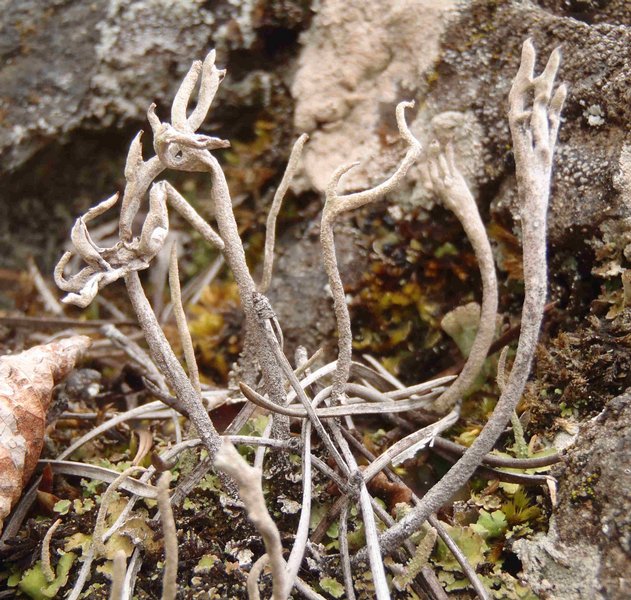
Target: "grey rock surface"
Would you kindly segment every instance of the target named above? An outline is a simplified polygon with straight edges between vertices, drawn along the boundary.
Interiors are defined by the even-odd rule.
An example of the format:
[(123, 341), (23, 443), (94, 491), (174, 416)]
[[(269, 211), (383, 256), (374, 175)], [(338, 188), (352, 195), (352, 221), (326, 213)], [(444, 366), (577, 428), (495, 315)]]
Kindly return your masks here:
[(567, 451), (567, 460), (558, 475), (560, 481), (558, 506), (555, 510), (553, 523), (547, 535), (539, 535), (533, 541), (517, 541), (514, 546), (521, 560), (527, 580), (541, 597), (556, 600), (569, 600), (587, 598), (627, 599), (631, 583), (631, 461), (631, 394), (627, 392), (609, 402), (604, 411), (595, 418), (581, 426), (576, 444)]
[(203, 57), (213, 44), (224, 52), (237, 45), (247, 48), (255, 41), (251, 18), (255, 2), (205, 2), (201, 0), (181, 0), (177, 2), (158, 0), (71, 2), (56, 0), (5, 0), (0, 33), (0, 53), (3, 65), (0, 69), (0, 169), (14, 170), (46, 143), (80, 127), (91, 129), (104, 128), (141, 120), (151, 101), (170, 98), (193, 57)]

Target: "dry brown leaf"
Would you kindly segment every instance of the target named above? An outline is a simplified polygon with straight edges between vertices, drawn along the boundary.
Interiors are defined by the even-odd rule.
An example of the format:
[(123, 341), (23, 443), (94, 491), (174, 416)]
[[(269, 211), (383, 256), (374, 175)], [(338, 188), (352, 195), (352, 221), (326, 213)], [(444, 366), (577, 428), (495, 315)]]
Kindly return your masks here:
[(42, 449), (47, 410), (51, 400), (53, 387), (71, 371), (79, 357), (90, 346), (90, 339), (85, 336), (74, 336), (56, 342), (37, 346), (18, 354), (0, 357), (0, 532), (4, 520), (21, 494), (37, 463)]

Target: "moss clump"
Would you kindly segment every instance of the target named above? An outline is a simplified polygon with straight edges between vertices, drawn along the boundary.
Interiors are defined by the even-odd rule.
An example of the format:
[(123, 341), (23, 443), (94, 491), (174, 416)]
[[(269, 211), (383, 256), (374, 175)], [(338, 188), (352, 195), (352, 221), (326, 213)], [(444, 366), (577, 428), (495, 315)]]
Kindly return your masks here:
[(570, 492), (570, 501), (573, 503), (577, 503), (595, 499), (596, 493), (594, 486), (600, 480), (600, 474), (596, 473), (592, 473), (583, 478), (577, 486), (577, 487)]

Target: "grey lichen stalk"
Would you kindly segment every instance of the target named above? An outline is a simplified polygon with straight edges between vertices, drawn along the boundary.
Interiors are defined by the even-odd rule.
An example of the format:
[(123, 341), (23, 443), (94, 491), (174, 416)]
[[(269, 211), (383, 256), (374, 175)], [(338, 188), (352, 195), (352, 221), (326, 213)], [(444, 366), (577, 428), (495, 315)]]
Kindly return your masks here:
[[(530, 370), (543, 317), (547, 290), (546, 219), (554, 148), (556, 141), (560, 114), (566, 95), (566, 87), (562, 85), (552, 94), (554, 81), (560, 60), (560, 52), (557, 48), (551, 55), (541, 75), (534, 77), (535, 49), (529, 39), (524, 43), (520, 68), (513, 83), (509, 97), (509, 121), (514, 147), (522, 227), (525, 292), (519, 341), (511, 373), (492, 415), (472, 445), (442, 479), (423, 497), (422, 502), (401, 521), (381, 536), (383, 552), (391, 552), (420, 527), (432, 513), (451, 498), (469, 479), (505, 429), (522, 395)], [(534, 96), (532, 109), (527, 108), (527, 99), (532, 92)]]
[[(156, 487), (166, 546), (162, 598), (173, 599), (177, 592), (177, 532), (170, 504), (181, 502), (211, 465), (223, 474), (222, 484), (229, 495), (238, 493), (265, 546), (265, 553), (252, 565), (247, 581), (249, 599), (256, 600), (266, 564), (271, 567), (274, 600), (286, 600), (294, 588), (309, 599), (322, 597), (298, 576), (307, 549), (320, 540), (329, 525), (339, 516), (341, 569), (347, 598), (355, 598), (353, 571), (367, 558), (377, 599), (391, 598), (384, 558), (407, 552), (412, 559), (428, 555), (437, 535), (434, 530), (417, 549), (409, 537), (424, 528), (427, 519), (453, 551), (481, 598), (489, 597), (475, 573), (434, 514), (483, 464), (514, 413), (530, 371), (546, 299), (546, 216), (554, 147), (566, 90), (562, 85), (552, 94), (560, 55), (554, 50), (542, 75), (534, 76), (535, 48), (526, 40), (520, 67), (509, 96), (509, 121), (514, 143), (524, 250), (525, 297), (517, 355), (494, 412), (469, 450), (438, 437), (459, 419), (461, 401), (480, 372), (495, 334), (498, 293), (491, 247), (475, 201), (456, 163), (450, 140), (437, 131), (443, 145), (430, 143), (423, 168), (432, 189), (460, 221), (479, 261), (482, 283), (480, 324), (466, 364), (453, 384), (451, 377), (406, 387), (371, 359), (372, 368), (353, 362), (351, 321), (336, 256), (334, 226), (342, 214), (380, 200), (399, 187), (411, 166), (423, 156), (423, 149), (406, 124), (404, 111), (414, 104), (401, 101), (395, 110), (399, 133), (408, 149), (392, 176), (368, 190), (340, 195), (339, 181), (354, 165), (337, 168), (326, 191), (320, 234), (323, 263), (328, 278), (338, 330), (337, 360), (310, 372), (315, 357), (300, 351), (295, 369), (284, 354), (282, 328), (265, 293), (272, 281), (276, 220), (308, 137), (298, 137), (268, 215), (262, 280), (258, 288), (248, 268), (225, 175), (212, 150), (229, 147), (228, 141), (196, 133), (206, 117), (225, 72), (216, 68), (214, 52), (191, 66), (173, 101), (170, 124), (159, 120), (154, 104), (147, 110), (156, 156), (144, 161), (140, 133), (132, 140), (125, 168), (126, 183), (119, 216), (119, 241), (110, 247), (98, 247), (88, 231), (88, 223), (114, 207), (119, 195), (112, 196), (76, 220), (71, 235), (75, 250), (65, 253), (54, 272), (57, 283), (67, 294), (63, 301), (85, 307), (109, 284), (122, 278), (153, 359), (116, 329), (103, 331), (147, 373), (147, 388), (159, 400), (111, 419), (77, 441), (61, 458), (108, 428), (152, 410), (161, 418), (173, 416), (173, 408), (191, 420), (200, 439), (182, 441), (178, 423), (176, 445), (162, 455), (170, 460), (183, 450), (203, 443), (209, 457), (179, 481), (169, 498), (170, 463), (159, 459), (138, 481), (130, 478), (130, 470), (114, 478), (104, 497), (123, 484), (135, 494), (114, 524), (104, 533), (106, 505), (102, 500), (93, 541), (70, 597), (78, 598), (90, 574), (91, 562), (102, 554), (104, 541), (120, 527), (140, 495), (157, 493), (148, 481), (156, 470), (164, 471)], [(176, 211), (204, 240), (218, 249), (234, 275), (245, 317), (245, 346), (256, 358), (262, 383), (256, 386), (257, 373), (239, 385), (247, 405), (220, 437), (204, 404), (180, 287), (175, 245), (170, 260), (170, 295), (189, 375), (169, 344), (138, 277), (162, 249), (169, 229), (169, 208)], [(413, 495), (414, 506), (399, 523), (372, 497), (368, 483), (381, 472), (403, 485), (388, 469), (433, 444), (452, 453), (463, 453), (451, 470), (420, 499)], [(265, 450), (302, 451), (302, 512), (288, 563), (284, 559), (281, 535), (266, 506), (261, 476)], [(386, 414), (409, 433), (361, 470), (352, 449), (367, 452), (340, 423), (353, 428), (353, 415)], [(209, 173), (216, 229), (206, 222), (170, 183), (154, 180), (165, 170)], [(337, 485), (341, 495), (310, 535), (313, 466)], [(130, 596), (143, 559), (136, 548), (121, 584), (125, 563), (118, 557), (113, 585), (117, 595)], [(351, 502), (358, 502), (367, 546), (351, 558), (347, 536)], [(272, 415), (273, 422), (259, 439), (236, 435), (255, 409)], [(446, 414), (420, 429), (396, 414), (428, 407)], [(260, 445), (253, 468), (230, 442)], [(132, 225), (148, 193), (150, 205), (139, 235), (135, 237)], [(64, 273), (75, 253), (86, 265), (68, 279)], [(436, 585), (429, 572), (402, 569), (405, 581), (419, 573), (429, 587)], [(303, 420), (301, 440), (290, 437), (290, 418)], [(189, 102), (199, 80), (197, 105), (187, 117)], [(335, 470), (316, 454), (324, 449), (335, 465)], [(320, 448), (312, 446), (311, 431), (321, 440)], [(510, 465), (534, 463), (529, 460), (499, 462)], [(285, 460), (274, 463), (276, 468), (291, 468)], [(526, 104), (531, 92), (534, 96), (532, 108)], [(387, 530), (378, 534), (379, 521)], [(318, 569), (328, 568), (321, 559)], [(537, 484), (546, 478), (530, 478)], [(435, 128), (446, 125), (438, 119)]]

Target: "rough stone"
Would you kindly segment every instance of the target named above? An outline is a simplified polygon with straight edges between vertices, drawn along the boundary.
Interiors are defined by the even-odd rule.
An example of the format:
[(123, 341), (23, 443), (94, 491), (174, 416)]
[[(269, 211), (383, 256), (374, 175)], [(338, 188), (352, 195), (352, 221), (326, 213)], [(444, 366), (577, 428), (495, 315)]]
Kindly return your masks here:
[(373, 0), (357, 3), (349, 3), (338, 0), (326, 0), (321, 2), (311, 27), (301, 38), (302, 48), (292, 89), (296, 103), (295, 128), (310, 134), (311, 138), (304, 155), (304, 185), (323, 191), (333, 171), (342, 164), (359, 160), (360, 166), (346, 176), (342, 183), (348, 188), (362, 187), (379, 180), (392, 169), (401, 154), (394, 117), (394, 108), (399, 101), (414, 99), (427, 71), (438, 55), (440, 35), (444, 28), (446, 15), (452, 14), (456, 1), (430, 0), (397, 1), (389, 3)]
[(631, 393), (627, 392), (611, 401), (599, 415), (581, 426), (575, 446), (568, 450), (565, 464), (556, 474), (559, 478), (558, 505), (554, 512), (554, 520), (547, 535), (541, 535), (530, 541), (522, 540), (513, 545), (521, 560), (526, 578), (535, 591), (543, 598), (569, 600), (587, 598), (627, 599), (631, 583), (631, 435)]

